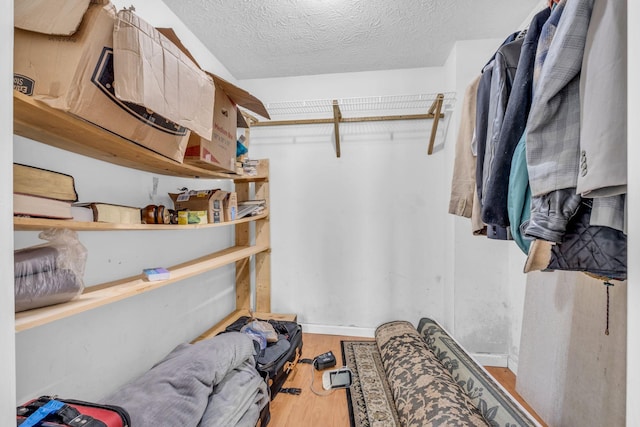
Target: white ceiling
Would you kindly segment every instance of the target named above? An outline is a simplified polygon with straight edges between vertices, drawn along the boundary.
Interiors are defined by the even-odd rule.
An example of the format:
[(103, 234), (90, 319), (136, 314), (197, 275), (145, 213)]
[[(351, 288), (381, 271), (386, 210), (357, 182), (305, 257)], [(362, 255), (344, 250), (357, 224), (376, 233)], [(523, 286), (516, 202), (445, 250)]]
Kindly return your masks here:
[(490, 38), (503, 38), (517, 30), (541, 0), (253, 0), (163, 0), (230, 72), (237, 79), (246, 79), (439, 66), (443, 65), (455, 41)]

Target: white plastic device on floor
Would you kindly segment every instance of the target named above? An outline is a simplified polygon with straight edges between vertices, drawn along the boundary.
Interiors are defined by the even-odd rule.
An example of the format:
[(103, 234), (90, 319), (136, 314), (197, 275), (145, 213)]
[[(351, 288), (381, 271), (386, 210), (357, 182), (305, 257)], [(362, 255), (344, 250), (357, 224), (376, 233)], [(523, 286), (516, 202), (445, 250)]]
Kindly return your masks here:
[(326, 390), (342, 388), (349, 388), (352, 384), (352, 371), (347, 367), (343, 367), (335, 370), (325, 371), (323, 374), (323, 388)]

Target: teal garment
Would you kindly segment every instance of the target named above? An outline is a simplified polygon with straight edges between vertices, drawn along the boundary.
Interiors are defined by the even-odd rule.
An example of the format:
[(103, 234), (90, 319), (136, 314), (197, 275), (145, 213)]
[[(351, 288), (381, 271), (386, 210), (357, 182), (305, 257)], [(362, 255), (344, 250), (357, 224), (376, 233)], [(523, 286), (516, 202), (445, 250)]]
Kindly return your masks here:
[(528, 253), (531, 240), (524, 237), (520, 226), (530, 218), (531, 192), (527, 167), (526, 152), (526, 130), (522, 136), (515, 149), (512, 160), (509, 180), (507, 206), (511, 232), (513, 239), (521, 250), (526, 254)]

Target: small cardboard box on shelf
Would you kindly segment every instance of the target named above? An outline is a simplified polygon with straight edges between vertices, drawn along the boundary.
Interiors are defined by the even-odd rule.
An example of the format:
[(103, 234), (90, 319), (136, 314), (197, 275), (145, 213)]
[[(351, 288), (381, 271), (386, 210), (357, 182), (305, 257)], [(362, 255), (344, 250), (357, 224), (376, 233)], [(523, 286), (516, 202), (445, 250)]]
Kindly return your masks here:
[(184, 210), (195, 211), (207, 211), (207, 223), (220, 223), (225, 221), (224, 208), (224, 202), (227, 192), (219, 189), (214, 189), (210, 190), (193, 190), (180, 193), (168, 193), (174, 203), (174, 209), (179, 212)]
[(223, 200), (224, 214), (226, 221), (233, 221), (237, 219), (238, 204), (237, 203), (237, 192), (228, 192)]
[(213, 130), (210, 138), (204, 138), (196, 134), (192, 134), (189, 139), (185, 154), (184, 161), (204, 168), (218, 169), (230, 172), (235, 172), (236, 149), (237, 114), (237, 107), (225, 93), (218, 87), (216, 87), (213, 106)]

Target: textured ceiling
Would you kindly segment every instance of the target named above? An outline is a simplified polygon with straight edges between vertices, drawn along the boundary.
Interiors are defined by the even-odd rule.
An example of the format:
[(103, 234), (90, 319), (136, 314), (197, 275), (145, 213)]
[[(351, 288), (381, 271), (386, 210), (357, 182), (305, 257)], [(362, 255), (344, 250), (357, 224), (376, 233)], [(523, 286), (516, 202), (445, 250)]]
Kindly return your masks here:
[(163, 0), (237, 79), (260, 78), (347, 72), (439, 66), (443, 65), (455, 41), (488, 38), (503, 38), (517, 29), (541, 0), (260, 0)]

